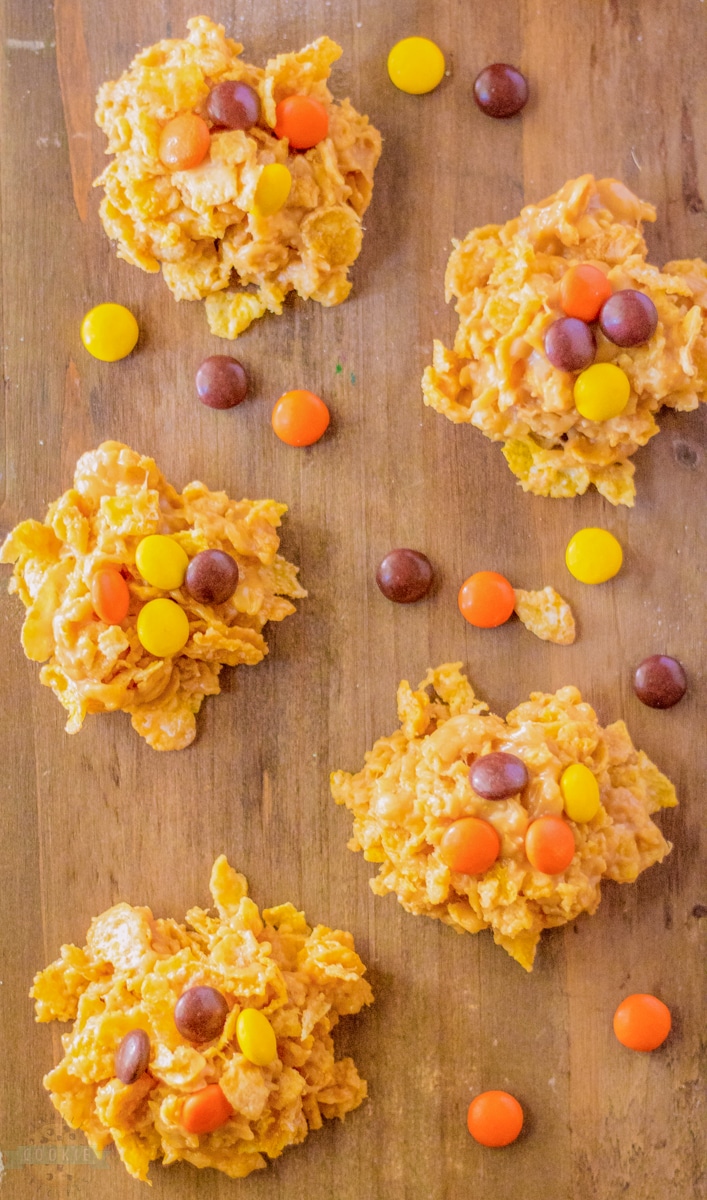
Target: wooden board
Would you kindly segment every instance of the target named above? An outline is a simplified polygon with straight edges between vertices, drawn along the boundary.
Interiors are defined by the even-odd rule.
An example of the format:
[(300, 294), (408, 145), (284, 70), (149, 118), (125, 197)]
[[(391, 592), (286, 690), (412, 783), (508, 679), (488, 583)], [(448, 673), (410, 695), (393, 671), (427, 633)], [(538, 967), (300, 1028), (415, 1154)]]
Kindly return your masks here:
[[(257, 62), (327, 32), (345, 47), (332, 86), (369, 114), (386, 139), (351, 300), (333, 311), (299, 302), (254, 327), (237, 346), (255, 381), (253, 400), (233, 413), (213, 413), (196, 403), (192, 375), (202, 357), (228, 348), (210, 336), (200, 304), (175, 304), (163, 283), (116, 260), (100, 228), (90, 183), (103, 162), (103, 137), (91, 122), (96, 87), (122, 70), (138, 48), (182, 31), (195, 3), (122, 0), (6, 0), (2, 16), (3, 470), (1, 528), (44, 509), (68, 485), (78, 453), (112, 437), (152, 454), (178, 487), (195, 477), (235, 495), (274, 496), (290, 504), (283, 542), (310, 593), (297, 615), (270, 633), (271, 655), (259, 668), (223, 672), (224, 695), (204, 703), (196, 745), (182, 754), (156, 755), (131, 731), (126, 716), (90, 718), (78, 737), (63, 734), (64, 713), (20, 651), (20, 603), (2, 596), (3, 927), (4, 1113), (1, 1142), (8, 1164), (2, 1195), (19, 1199), (146, 1196), (110, 1155), (103, 1168), (79, 1162), (16, 1167), (18, 1147), (44, 1146), (24, 1157), (76, 1157), (81, 1140), (55, 1118), (40, 1079), (60, 1053), (58, 1026), (35, 1026), (26, 993), (33, 975), (67, 940), (82, 943), (90, 918), (121, 898), (179, 918), (192, 903), (206, 903), (210, 863), (223, 850), (247, 875), (257, 901), (294, 900), (311, 918), (351, 930), (369, 968), (378, 1003), (340, 1031), (371, 1087), (366, 1106), (240, 1184), (185, 1166), (152, 1169), (153, 1197), (243, 1197), (249, 1200), (447, 1200), (475, 1196), (531, 1200), (680, 1200), (707, 1195), (699, 1070), (706, 893), (700, 860), (704, 783), (704, 413), (663, 417), (661, 435), (637, 456), (638, 503), (633, 511), (615, 510), (594, 493), (572, 502), (528, 497), (517, 487), (496, 446), (422, 407), (419, 382), (435, 334), (450, 340), (456, 320), (443, 301), (443, 274), (452, 236), (512, 215), (582, 171), (615, 175), (658, 205), (659, 222), (648, 234), (654, 261), (705, 254), (705, 5), (699, 0), (441, 0), (425, 5), (406, 0), (245, 0), (207, 5)], [(533, 690), (577, 683), (605, 721), (624, 716), (635, 739), (675, 781), (682, 805), (660, 819), (674, 852), (633, 886), (606, 886), (598, 915), (545, 937), (530, 978), (484, 935), (463, 938), (369, 893), (371, 867), (345, 850), (350, 818), (329, 800), (330, 768), (356, 768), (375, 737), (394, 728), (397, 681), (419, 679), (430, 664), (463, 659), (480, 693), (503, 713)], [(473, 630), (458, 615), (455, 592), (465, 575), (485, 565), (504, 571), (520, 586), (556, 585), (574, 604), (581, 634), (572, 649), (541, 644), (515, 622), (493, 633)], [(664, 1050), (646, 1057), (623, 1051), (612, 1038), (611, 1017), (618, 1000), (635, 990), (656, 991), (672, 1005), (676, 1029)], [(143, 332), (138, 353), (115, 367), (89, 359), (78, 338), (82, 313), (104, 298), (124, 302), (136, 312)], [(289, 386), (309, 386), (330, 402), (334, 428), (319, 446), (301, 453), (277, 443), (268, 424), (272, 402)], [(388, 48), (411, 32), (433, 36), (447, 53), (450, 75), (433, 95), (417, 99), (394, 91), (384, 72)], [(527, 1108), (527, 1134), (506, 1152), (483, 1152), (465, 1133), (465, 1111), (473, 1093), (507, 1086)], [(626, 568), (613, 583), (590, 592), (566, 575), (562, 553), (572, 531), (595, 523), (614, 530), (626, 549)], [(426, 550), (440, 575), (433, 599), (408, 609), (388, 604), (375, 589), (374, 568), (385, 551), (401, 543)], [(480, 116), (471, 99), (472, 80), (482, 65), (501, 58), (526, 70), (534, 93), (523, 118), (501, 124)], [(641, 707), (629, 686), (633, 664), (657, 650), (676, 654), (690, 671), (691, 692), (678, 707), (664, 714)]]

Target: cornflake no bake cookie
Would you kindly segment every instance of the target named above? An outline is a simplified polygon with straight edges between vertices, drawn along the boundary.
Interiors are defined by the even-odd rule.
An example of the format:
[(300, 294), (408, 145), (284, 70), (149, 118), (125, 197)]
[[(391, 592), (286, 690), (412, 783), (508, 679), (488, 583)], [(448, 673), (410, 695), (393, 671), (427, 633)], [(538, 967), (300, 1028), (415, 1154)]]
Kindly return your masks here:
[[(495, 941), (530, 972), (542, 930), (570, 922), (582, 913), (594, 913), (599, 903), (602, 878), (632, 883), (644, 869), (661, 860), (671, 848), (650, 816), (677, 803), (673, 786), (643, 752), (635, 749), (622, 720), (604, 728), (575, 687), (564, 687), (554, 695), (535, 693), (503, 720), (477, 699), (457, 662), (430, 670), (415, 692), (405, 680), (398, 689), (399, 732), (378, 739), (356, 775), (336, 770), (331, 779), (334, 800), (352, 811), (355, 831), (348, 846), (381, 867), (370, 888), (379, 896), (394, 892), (406, 911), (438, 918), (461, 933), (492, 929)], [(477, 873), (464, 873), (449, 866), (460, 846), (470, 817), (473, 832), (484, 834), (482, 852), (491, 840), (497, 846), (495, 862)], [(568, 865), (553, 874), (533, 866), (528, 855), (537, 860), (538, 831), (548, 831), (553, 839), (569, 844)], [(483, 776), (492, 777), (493, 800), (477, 778), (474, 791), (470, 777), (476, 763)], [(503, 772), (510, 773), (510, 788), (504, 785)]]
[(340, 1017), (356, 1013), (374, 1000), (351, 934), (319, 925), (313, 929), (289, 902), (261, 912), (247, 894), (247, 881), (221, 856), (214, 865), (210, 885), (218, 917), (196, 907), (187, 913), (185, 924), (154, 917), (150, 909), (119, 903), (91, 922), (85, 949), (65, 944), (58, 959), (36, 976), (32, 990), (38, 1022), (74, 1022), (62, 1039), (65, 1056), (43, 1080), (55, 1107), (70, 1126), (82, 1130), (97, 1155), (113, 1142), (130, 1175), (146, 1181), (150, 1163), (161, 1158), (165, 1166), (183, 1159), (198, 1167), (213, 1167), (236, 1179), (247, 1175), (321, 1127), (324, 1118), (341, 1117), (361, 1104), (368, 1090), (350, 1057), (337, 1059), (331, 1034)]
[[(67, 733), (78, 732), (87, 713), (121, 710), (130, 713), (134, 729), (156, 750), (184, 749), (196, 735), (196, 715), (205, 696), (220, 692), (218, 677), (223, 665), (259, 664), (268, 650), (262, 631), (267, 621), (280, 621), (295, 611), (292, 600), (307, 595), (297, 580), (298, 569), (278, 554), (279, 540), (276, 531), (288, 506), (269, 500), (234, 500), (195, 481), (180, 494), (165, 480), (154, 461), (117, 442), (107, 442), (78, 459), (73, 486), (49, 508), (45, 521), (25, 520), (9, 534), (0, 550), (0, 562), (16, 564), (9, 591), (18, 593), (27, 610), (21, 639), (27, 658), (44, 663), (39, 680), (51, 687), (69, 714)], [(237, 567), (235, 590), (222, 602), (199, 601), (185, 584), (162, 588), (147, 582), (136, 562), (139, 546), (150, 535), (161, 535), (161, 544), (186, 564), (205, 552), (218, 551), (221, 561)], [(149, 631), (160, 640), (164, 615), (184, 624), (184, 645), (177, 653), (150, 652), (141, 641), (140, 613), (156, 600), (157, 627)], [(98, 576), (125, 593), (125, 615), (119, 620), (101, 618), (96, 611)]]
[[(106, 233), (116, 244), (119, 257), (149, 272), (160, 271), (177, 300), (205, 299), (210, 328), (218, 337), (235, 338), (266, 311), (281, 313), (284, 297), (292, 291), (330, 307), (344, 301), (352, 289), (347, 272), (361, 251), (362, 218), (371, 200), (374, 172), (381, 150), (380, 133), (347, 100), (335, 103), (327, 86), (331, 65), (342, 55), (341, 47), (325, 36), (298, 52), (280, 54), (261, 68), (241, 61), (242, 45), (226, 37), (223, 27), (200, 15), (188, 21), (188, 38), (165, 40), (141, 52), (118, 81), (103, 84), (98, 94), (96, 120), (108, 137), (108, 153), (115, 156), (95, 184), (106, 191), (99, 210)], [(312, 147), (301, 151), (275, 132), (278, 103), (294, 95), (314, 98), (328, 119), (327, 134)], [(161, 137), (170, 120), (193, 113), (207, 124), (202, 131), (208, 148), (200, 162), (184, 169), (166, 164), (160, 155)], [(209, 93), (227, 81), (239, 81), (256, 93), (257, 121), (248, 129), (223, 128), (209, 114)], [(290, 172), (292, 188), (280, 209), (267, 216), (257, 202), (261, 177), (276, 164)], [(282, 171), (275, 173), (275, 192), (281, 184)], [(266, 208), (280, 201), (270, 194)]]
[[(447, 300), (455, 299), (460, 321), (452, 351), (436, 340), (432, 363), (423, 374), (424, 402), (456, 423), (471, 423), (492, 440), (504, 442), (503, 455), (525, 491), (559, 498), (584, 493), (592, 483), (613, 504), (633, 505), (635, 491), (631, 455), (659, 431), (655, 415), (662, 406), (688, 412), (704, 401), (707, 384), (707, 264), (700, 259), (668, 262), (662, 271), (647, 262), (641, 223), (656, 220), (655, 207), (637, 198), (619, 181), (586, 175), (565, 184), (554, 196), (523, 209), (517, 219), (476, 229), (453, 247), (445, 277)], [(543, 343), (550, 325), (562, 316), (560, 285), (570, 266), (587, 263), (605, 273), (614, 293), (629, 289), (640, 292), (655, 306), (658, 327), (645, 344), (621, 348), (595, 327), (597, 363), (613, 363), (624, 372), (631, 387), (622, 413), (605, 420), (586, 419), (577, 409), (573, 392), (577, 374), (551, 365)]]

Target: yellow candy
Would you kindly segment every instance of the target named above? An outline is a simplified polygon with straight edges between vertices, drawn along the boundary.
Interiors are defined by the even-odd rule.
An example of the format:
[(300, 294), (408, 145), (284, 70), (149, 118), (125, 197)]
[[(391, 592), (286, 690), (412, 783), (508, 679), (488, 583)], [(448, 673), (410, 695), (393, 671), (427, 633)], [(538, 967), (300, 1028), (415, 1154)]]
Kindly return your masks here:
[(585, 823), (591, 821), (598, 812), (600, 805), (600, 794), (597, 780), (589, 768), (579, 762), (568, 767), (563, 773), (560, 780), (560, 785), (564, 803), (565, 812), (570, 819), (578, 823)]
[(245, 1008), (238, 1015), (236, 1026), (236, 1033), (239, 1046), (244, 1057), (254, 1064), (260, 1066), (265, 1066), (271, 1063), (277, 1054), (277, 1046), (275, 1033), (267, 1017), (259, 1010), (252, 1008)]
[(189, 623), (185, 612), (176, 602), (166, 598), (159, 598), (148, 602), (140, 611), (137, 622), (138, 638), (145, 649), (156, 657), (165, 658), (177, 655), (185, 646), (189, 637)]
[(621, 545), (613, 535), (604, 529), (589, 527), (575, 533), (566, 547), (565, 559), (568, 570), (579, 581), (588, 584), (597, 584), (605, 582), (615, 576), (622, 566), (623, 554)]
[(619, 415), (627, 406), (630, 395), (630, 382), (625, 372), (613, 363), (595, 363), (582, 372), (574, 383), (574, 398), (576, 407), (579, 413), (588, 420), (602, 422)]
[(103, 303), (90, 310), (84, 317), (81, 327), (81, 339), (87, 351), (95, 358), (107, 362), (118, 361), (131, 353), (137, 343), (139, 335), (139, 327), (133, 314), (124, 306), (113, 303)]
[(136, 550), (136, 565), (143, 579), (150, 585), (168, 591), (178, 589), (183, 584), (188, 564), (188, 556), (181, 546), (171, 537), (163, 535), (149, 535), (141, 540)]
[(283, 207), (289, 196), (292, 184), (292, 177), (287, 167), (279, 163), (274, 163), (263, 166), (256, 188), (253, 206), (251, 210), (254, 215), (260, 217), (267, 217), (275, 214)]
[(408, 37), (398, 42), (390, 51), (387, 62), (389, 76), (394, 85), (400, 90), (409, 94), (422, 94), (430, 92), (440, 84), (445, 72), (445, 59), (439, 47), (431, 40), (421, 37)]

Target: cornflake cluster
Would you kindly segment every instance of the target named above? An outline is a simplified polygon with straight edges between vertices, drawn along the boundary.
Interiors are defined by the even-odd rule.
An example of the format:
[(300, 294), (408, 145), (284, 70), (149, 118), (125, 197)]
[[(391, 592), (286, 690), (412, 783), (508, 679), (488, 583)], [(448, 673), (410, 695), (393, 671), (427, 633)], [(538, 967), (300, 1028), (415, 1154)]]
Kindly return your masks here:
[[(704, 401), (707, 384), (707, 264), (700, 259), (668, 262), (662, 271), (646, 261), (647, 248), (642, 235), (642, 222), (656, 220), (655, 207), (639, 199), (618, 181), (586, 175), (565, 184), (554, 196), (524, 209), (504, 225), (489, 225), (473, 230), (452, 250), (445, 277), (447, 300), (455, 299), (460, 321), (452, 350), (435, 340), (432, 365), (423, 373), (424, 402), (456, 423), (471, 423), (492, 440), (504, 442), (503, 455), (525, 491), (558, 498), (583, 494), (592, 483), (612, 504), (633, 505), (635, 492), (631, 456), (659, 431), (655, 415), (662, 406), (688, 412)], [(596, 363), (614, 363), (628, 376), (629, 400), (620, 414), (604, 421), (589, 420), (578, 412), (573, 391), (576, 376), (551, 364), (543, 347), (548, 327), (561, 315), (560, 282), (570, 266), (589, 262), (605, 271), (614, 291), (637, 289), (653, 302), (658, 316), (657, 330), (645, 345), (621, 349), (596, 329)]]
[[(398, 688), (399, 731), (377, 740), (359, 773), (333, 772), (331, 782), (334, 799), (353, 813), (354, 831), (349, 846), (381, 866), (370, 887), (378, 896), (394, 892), (406, 911), (438, 918), (461, 933), (492, 929), (494, 940), (529, 972), (542, 931), (597, 910), (602, 879), (632, 883), (644, 869), (661, 860), (672, 848), (650, 817), (660, 809), (677, 804), (674, 787), (643, 752), (635, 749), (622, 720), (604, 728), (575, 687), (564, 687), (555, 694), (534, 693), (504, 719), (488, 712), (455, 662), (430, 671), (414, 692), (406, 680)], [(562, 773), (575, 762), (585, 764), (597, 781), (601, 801), (595, 816), (586, 822), (566, 820), (576, 842), (572, 861), (563, 872), (551, 876), (532, 866), (525, 851), (527, 829), (538, 817), (563, 816)], [(499, 856), (490, 868), (475, 876), (452, 870), (444, 860), (442, 840), (452, 824), (470, 816), (491, 824), (500, 841)], [(501, 751), (523, 761), (529, 780), (518, 794), (499, 800), (483, 799), (473, 791), (468, 770), (478, 758)]]
[[(78, 459), (73, 487), (51, 505), (44, 522), (26, 519), (9, 534), (0, 550), (0, 562), (16, 564), (9, 591), (18, 593), (27, 610), (21, 637), (26, 657), (44, 663), (39, 680), (52, 689), (69, 714), (67, 733), (78, 732), (87, 714), (120, 710), (130, 713), (134, 729), (156, 750), (183, 749), (196, 736), (196, 715), (206, 695), (218, 694), (221, 666), (259, 663), (268, 650), (262, 631), (267, 621), (280, 621), (296, 610), (290, 600), (307, 595), (297, 580), (298, 569), (278, 554), (279, 540), (276, 531), (288, 506), (269, 500), (232, 500), (224, 492), (212, 492), (201, 482), (192, 482), (180, 494), (166, 481), (154, 461), (117, 442), (107, 442)], [(226, 603), (200, 604), (183, 586), (165, 594), (185, 612), (190, 630), (185, 647), (175, 656), (157, 657), (144, 649), (136, 625), (143, 606), (166, 593), (144, 582), (136, 565), (136, 551), (141, 541), (150, 534), (171, 535), (190, 559), (203, 550), (217, 549), (228, 553), (238, 565), (238, 586)], [(118, 624), (108, 624), (96, 615), (91, 589), (95, 573), (106, 567), (116, 568), (125, 578), (131, 596), (127, 616)]]
[[(325, 36), (298, 52), (278, 55), (261, 68), (241, 61), (242, 45), (226, 37), (223, 27), (202, 16), (188, 20), (188, 38), (164, 40), (141, 52), (118, 81), (104, 83), (98, 94), (96, 120), (108, 137), (108, 153), (115, 156), (95, 184), (106, 191), (99, 210), (106, 233), (116, 242), (119, 257), (149, 272), (160, 271), (177, 300), (205, 298), (210, 331), (221, 337), (235, 338), (267, 311), (281, 314), (284, 297), (292, 291), (330, 307), (344, 301), (352, 289), (347, 272), (361, 250), (363, 216), (371, 199), (374, 172), (381, 150), (380, 133), (346, 100), (335, 103), (327, 86), (331, 67), (343, 51)], [(328, 136), (302, 153), (275, 134), (277, 103), (292, 94), (314, 97), (328, 113)], [(187, 170), (172, 169), (160, 159), (160, 137), (169, 120), (188, 112), (205, 119), (210, 129), (210, 147), (203, 161)], [(249, 85), (260, 99), (260, 119), (248, 130), (218, 128), (209, 120), (206, 103), (213, 86), (233, 80)], [(293, 180), (285, 205), (272, 215), (259, 214), (254, 200), (263, 169), (274, 164), (286, 166)]]
[[(153, 917), (151, 909), (120, 903), (92, 921), (85, 948), (64, 945), (60, 958), (36, 976), (32, 990), (38, 1021), (74, 1022), (62, 1039), (65, 1056), (43, 1080), (55, 1107), (71, 1127), (81, 1129), (97, 1155), (113, 1142), (130, 1175), (146, 1181), (150, 1163), (161, 1158), (165, 1166), (183, 1159), (198, 1167), (213, 1167), (233, 1178), (246, 1176), (321, 1126), (324, 1118), (343, 1117), (361, 1104), (368, 1091), (351, 1058), (336, 1059), (331, 1032), (342, 1016), (356, 1013), (374, 1000), (350, 934), (318, 925), (313, 929), (290, 903), (260, 912), (247, 893), (247, 881), (221, 856), (214, 865), (209, 885), (219, 914), (216, 918), (198, 907), (188, 911), (185, 924)], [(180, 1034), (175, 1023), (175, 1005), (185, 989), (201, 986), (218, 989), (230, 1009), (221, 1036), (196, 1046)], [(267, 1018), (277, 1038), (277, 1054), (267, 1066), (257, 1066), (240, 1053), (236, 1036), (237, 1017), (245, 1009), (256, 1009)], [(182, 1107), (189, 1097), (217, 1083), (233, 1113), (216, 1130), (200, 1134), (188, 1132), (181, 1122)], [(151, 1042), (148, 1067), (134, 1083), (124, 1083), (116, 1076), (115, 1059), (120, 1042), (134, 1030), (144, 1030)]]

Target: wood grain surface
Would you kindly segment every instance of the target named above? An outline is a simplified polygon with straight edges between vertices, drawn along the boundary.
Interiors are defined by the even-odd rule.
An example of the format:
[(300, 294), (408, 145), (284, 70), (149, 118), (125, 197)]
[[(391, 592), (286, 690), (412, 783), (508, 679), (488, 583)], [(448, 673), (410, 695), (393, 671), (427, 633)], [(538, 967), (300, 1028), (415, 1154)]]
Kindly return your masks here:
[[(102, 1168), (84, 1161), (17, 1167), (23, 1147), (44, 1145), (43, 1157), (77, 1158), (82, 1140), (55, 1116), (40, 1080), (60, 1054), (60, 1026), (36, 1026), (27, 993), (33, 976), (68, 940), (82, 944), (91, 917), (122, 898), (179, 919), (191, 904), (207, 902), (210, 864), (222, 850), (248, 876), (255, 899), (267, 905), (290, 899), (311, 918), (353, 931), (377, 996), (375, 1007), (344, 1023), (339, 1041), (369, 1081), (370, 1099), (343, 1124), (331, 1123), (267, 1169), (240, 1183), (185, 1165), (152, 1168), (153, 1197), (264, 1200), (616, 1200), (686, 1200), (707, 1196), (700, 1048), (704, 1019), (704, 733), (705, 413), (663, 416), (661, 434), (637, 455), (637, 507), (616, 511), (595, 493), (570, 501), (533, 498), (518, 489), (497, 446), (423, 408), (419, 383), (435, 335), (451, 339), (456, 321), (442, 294), (451, 237), (512, 214), (582, 172), (617, 176), (658, 206), (659, 221), (648, 233), (653, 261), (707, 254), (706, 5), (700, 0), (246, 0), (209, 6), (257, 63), (327, 32), (345, 48), (331, 85), (370, 115), (385, 140), (352, 298), (336, 310), (298, 302), (256, 324), (237, 345), (254, 382), (252, 400), (230, 414), (206, 410), (196, 400), (192, 377), (201, 358), (229, 347), (210, 336), (201, 304), (175, 304), (162, 280), (117, 261), (100, 227), (91, 179), (102, 169), (104, 141), (92, 118), (95, 89), (124, 69), (138, 48), (184, 30), (196, 0), (6, 0), (0, 15), (2, 83), (1, 179), (3, 408), (2, 533), (25, 516), (38, 516), (68, 486), (77, 455), (112, 437), (154, 456), (175, 485), (197, 478), (232, 495), (273, 496), (288, 503), (283, 546), (311, 593), (295, 617), (270, 631), (271, 656), (259, 667), (223, 671), (224, 694), (204, 702), (196, 744), (183, 753), (156, 754), (131, 731), (127, 716), (90, 717), (77, 737), (63, 733), (64, 713), (20, 649), (21, 604), (2, 592), (2, 979), (4, 1200), (122, 1200), (147, 1194), (108, 1153)], [(462, 658), (480, 694), (503, 714), (532, 691), (576, 683), (605, 722), (624, 716), (635, 740), (676, 783), (681, 805), (659, 818), (674, 852), (632, 886), (606, 885), (598, 914), (544, 936), (532, 977), (484, 935), (464, 937), (369, 893), (372, 867), (346, 850), (351, 820), (329, 797), (328, 774), (333, 767), (357, 768), (373, 738), (395, 726), (395, 688), (403, 676), (415, 684), (430, 664)], [(571, 649), (540, 643), (515, 622), (491, 633), (466, 626), (455, 605), (459, 583), (481, 566), (496, 568), (524, 588), (553, 584), (572, 601), (580, 633)], [(627, 1052), (613, 1039), (610, 1017), (623, 995), (644, 990), (659, 993), (674, 1011), (674, 1034), (653, 1056)], [(449, 74), (434, 94), (417, 99), (395, 91), (385, 75), (386, 51), (412, 32), (432, 36), (447, 53)], [(78, 339), (82, 313), (105, 298), (125, 303), (139, 316), (139, 351), (115, 366), (91, 360)], [(332, 430), (318, 446), (295, 452), (273, 438), (268, 414), (281, 390), (309, 386), (332, 406)], [(439, 583), (430, 601), (406, 608), (385, 602), (374, 584), (375, 565), (387, 550), (402, 543), (426, 551), (435, 564)], [(490, 1086), (510, 1089), (526, 1107), (526, 1131), (507, 1151), (483, 1151), (465, 1133), (469, 1098)], [(565, 544), (577, 527), (610, 527), (625, 547), (625, 568), (614, 582), (592, 591), (570, 579), (562, 563)], [(479, 68), (498, 59), (518, 63), (530, 78), (533, 96), (522, 118), (494, 123), (473, 105), (470, 87)], [(631, 693), (632, 666), (655, 651), (675, 654), (690, 672), (690, 694), (671, 712), (644, 709)]]

